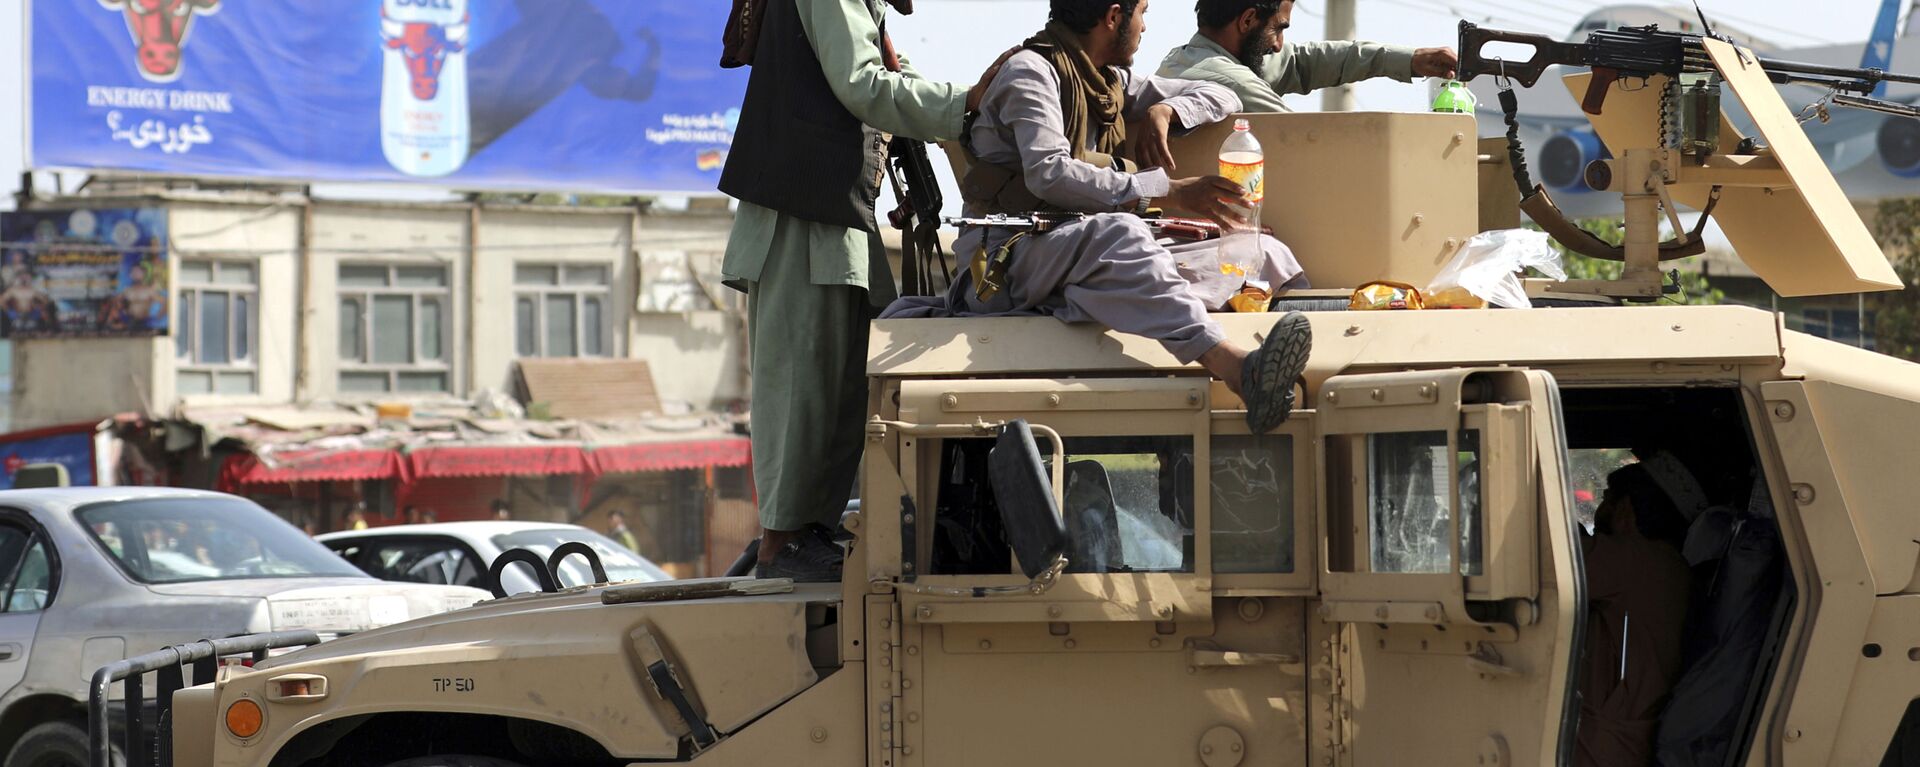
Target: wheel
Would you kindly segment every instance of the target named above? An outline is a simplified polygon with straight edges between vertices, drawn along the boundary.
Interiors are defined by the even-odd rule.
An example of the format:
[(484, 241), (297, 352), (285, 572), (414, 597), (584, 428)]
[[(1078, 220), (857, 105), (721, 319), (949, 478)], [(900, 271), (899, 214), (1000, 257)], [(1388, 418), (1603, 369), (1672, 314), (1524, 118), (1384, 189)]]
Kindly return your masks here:
[(5, 760), (6, 767), (88, 767), (88, 745), (85, 730), (68, 722), (56, 721), (41, 724), (28, 730), (15, 745)]
[[(517, 763), (491, 757), (460, 755), (442, 755), (416, 758), (390, 763), (385, 767), (522, 767)], [(8, 762), (8, 767), (12, 767), (12, 763)]]

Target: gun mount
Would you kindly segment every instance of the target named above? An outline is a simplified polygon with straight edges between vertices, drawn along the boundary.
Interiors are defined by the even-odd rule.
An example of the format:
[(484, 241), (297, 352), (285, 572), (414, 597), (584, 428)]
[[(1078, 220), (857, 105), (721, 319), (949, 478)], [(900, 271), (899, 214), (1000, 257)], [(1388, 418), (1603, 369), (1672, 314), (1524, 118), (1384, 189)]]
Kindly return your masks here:
[[(1701, 234), (1709, 217), (1717, 220), (1743, 258), (1768, 283), (1798, 285), (1782, 295), (1897, 289), (1901, 284), (1773, 85), (1777, 83), (1814, 84), (1832, 91), (1822, 102), (1912, 116), (1913, 107), (1844, 93), (1869, 94), (1882, 82), (1920, 83), (1920, 77), (1866, 69), (1838, 68), (1769, 59), (1710, 35), (1689, 35), (1642, 27), (1595, 31), (1585, 43), (1565, 43), (1534, 35), (1484, 29), (1464, 20), (1460, 26), (1461, 79), (1492, 75), (1500, 79), (1500, 101), (1507, 118), (1509, 150), (1523, 211), (1565, 247), (1586, 256), (1626, 262), (1620, 280), (1555, 282), (1550, 290), (1648, 300), (1662, 295), (1661, 262), (1705, 252)], [(1545, 188), (1532, 184), (1518, 139), (1517, 98), (1511, 82), (1533, 85), (1555, 64), (1590, 68), (1564, 78), (1614, 159), (1595, 161), (1586, 168), (1586, 183), (1595, 190), (1620, 192), (1625, 215), (1625, 241), (1619, 247), (1603, 242), (1566, 220)], [(1721, 107), (1721, 91), (1729, 89), (1751, 117), (1760, 135), (1748, 138), (1733, 126)], [(1532, 46), (1532, 57), (1518, 62), (1488, 57), (1482, 49), (1495, 41)], [(1682, 206), (1703, 214), (1690, 232), (1681, 222)], [(1664, 244), (1658, 239), (1663, 218), (1676, 235)]]

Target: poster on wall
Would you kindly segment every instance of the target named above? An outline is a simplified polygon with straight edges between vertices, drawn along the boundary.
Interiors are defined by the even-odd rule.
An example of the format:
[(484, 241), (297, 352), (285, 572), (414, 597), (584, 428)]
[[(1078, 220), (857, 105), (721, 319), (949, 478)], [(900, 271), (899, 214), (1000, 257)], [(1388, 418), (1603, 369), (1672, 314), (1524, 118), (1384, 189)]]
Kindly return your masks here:
[(40, 169), (112, 170), (291, 181), (417, 182), (464, 189), (714, 193), (745, 90), (746, 69), (719, 69), (721, 31), (730, 3), (723, 0), (132, 0), (35, 0), (31, 2), (29, 164)]
[(164, 209), (91, 209), (0, 213), (0, 339), (166, 335), (169, 325), (166, 219)]

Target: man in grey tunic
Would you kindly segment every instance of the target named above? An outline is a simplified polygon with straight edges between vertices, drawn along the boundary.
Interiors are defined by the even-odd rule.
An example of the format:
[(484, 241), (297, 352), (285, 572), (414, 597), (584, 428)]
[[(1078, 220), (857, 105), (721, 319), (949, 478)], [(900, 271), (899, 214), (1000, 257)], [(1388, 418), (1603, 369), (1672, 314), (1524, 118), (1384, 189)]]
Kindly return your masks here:
[[(752, 379), (751, 438), (762, 529), (758, 575), (809, 581), (838, 581), (842, 554), (829, 537), (847, 503), (858, 468), (867, 389), (864, 372), (869, 316), (893, 297), (891, 277), (879, 243), (873, 209), (885, 144), (881, 132), (934, 141), (955, 137), (984, 87), (924, 81), (895, 57), (883, 31), (885, 5), (879, 0), (769, 0), (757, 27), (753, 73), (719, 189), (741, 201), (721, 268), (727, 284), (747, 291)], [(886, 0), (908, 12), (912, 0)]]
[[(1230, 342), (1207, 311), (1225, 304), (1226, 293), (1208, 294), (1209, 281), (1182, 275), (1180, 259), (1158, 242), (1141, 216), (1151, 204), (1228, 223), (1242, 223), (1234, 205), (1251, 207), (1241, 186), (1219, 176), (1169, 179), (1173, 163), (1166, 143), (1169, 132), (1219, 121), (1239, 108), (1233, 93), (1213, 84), (1132, 75), (1127, 68), (1138, 47), (1149, 0), (1050, 0), (1050, 23), (1005, 62), (983, 98), (965, 139), (972, 166), (961, 184), (969, 216), (1049, 212), (1067, 219), (1043, 234), (1027, 234), (996, 226), (965, 229), (954, 245), (964, 262), (942, 305), (904, 298), (884, 316), (1047, 314), (1069, 322), (1093, 322), (1160, 341), (1181, 363), (1198, 362), (1244, 398), (1254, 434), (1268, 432), (1286, 417), (1311, 341), (1306, 319), (1296, 313), (1280, 319), (1259, 350), (1249, 353)], [(1276, 287), (1299, 276), (1300, 268), (1279, 242), (1261, 235), (1260, 257), (1250, 270)], [(1156, 167), (1140, 172), (1117, 154), (1130, 121), (1146, 126), (1136, 153)], [(988, 254), (1007, 249), (1003, 275), (987, 276)]]
[(1199, 30), (1187, 44), (1168, 53), (1157, 72), (1158, 76), (1214, 82), (1229, 87), (1238, 95), (1246, 112), (1288, 112), (1281, 94), (1301, 94), (1380, 76), (1409, 83), (1414, 77), (1454, 77), (1458, 56), (1447, 47), (1419, 48), (1356, 41), (1286, 42), (1283, 35), (1290, 25), (1294, 0), (1197, 0), (1196, 11)]

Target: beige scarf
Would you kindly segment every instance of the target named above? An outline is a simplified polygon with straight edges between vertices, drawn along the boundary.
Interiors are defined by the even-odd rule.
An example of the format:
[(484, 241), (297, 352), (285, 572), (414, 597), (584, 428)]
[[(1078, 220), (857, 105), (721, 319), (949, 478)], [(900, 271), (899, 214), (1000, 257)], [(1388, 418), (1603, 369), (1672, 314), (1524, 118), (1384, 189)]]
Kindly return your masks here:
[(1130, 171), (1125, 162), (1115, 156), (1125, 142), (1126, 126), (1122, 116), (1125, 100), (1124, 84), (1113, 68), (1097, 66), (1080, 44), (1078, 35), (1055, 20), (1023, 43), (1023, 47), (1046, 57), (1055, 69), (1060, 81), (1064, 133), (1070, 141), (1075, 158), (1103, 168), (1116, 168)]

